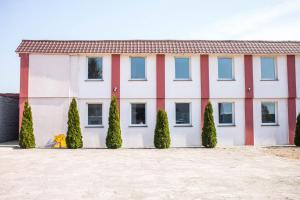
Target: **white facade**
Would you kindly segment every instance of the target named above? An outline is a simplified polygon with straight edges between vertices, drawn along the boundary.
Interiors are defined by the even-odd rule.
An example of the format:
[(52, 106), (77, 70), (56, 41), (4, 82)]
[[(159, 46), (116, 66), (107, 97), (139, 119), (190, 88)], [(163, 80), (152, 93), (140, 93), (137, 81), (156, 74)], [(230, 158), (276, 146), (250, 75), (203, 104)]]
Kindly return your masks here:
[[(95, 148), (106, 148), (105, 141), (108, 125), (108, 117), (111, 94), (111, 54), (65, 55), (52, 55), (30, 54), (29, 63), (29, 79), (28, 98), (32, 107), (35, 137), (37, 146), (43, 147), (48, 145), (55, 135), (67, 132), (67, 118), (69, 105), (72, 97), (77, 99), (80, 116), (84, 147)], [(128, 148), (134, 148), (153, 147), (153, 141), (156, 118), (156, 54), (134, 55), (122, 54), (120, 60), (120, 113), (123, 147)], [(200, 68), (200, 56), (195, 54), (181, 55), (166, 54), (165, 59), (165, 109), (168, 115), (172, 147), (196, 147), (201, 146), (201, 91)], [(244, 55), (209, 55), (209, 77), (210, 97), (213, 107), (218, 139), (218, 145), (245, 145), (245, 86)], [(276, 56), (276, 71), (279, 79), (275, 81), (260, 81), (260, 56), (253, 56), (253, 72), (254, 94), (253, 114), (254, 124), (254, 135), (255, 145), (265, 145), (288, 144), (287, 93), (287, 76), (286, 55)], [(261, 121), (261, 104), (265, 101), (276, 101), (278, 122), (275, 126), (262, 126)], [(145, 57), (146, 63), (146, 80), (130, 80), (130, 59), (133, 55)], [(87, 80), (87, 69), (88, 57), (103, 57), (103, 80)], [(218, 123), (218, 103), (231, 102), (234, 106), (234, 123), (230, 126), (223, 126)], [(218, 81), (218, 57), (229, 57), (233, 59), (233, 81)], [(191, 126), (176, 126), (175, 121), (175, 103), (190, 103)], [(131, 126), (131, 103), (146, 103), (146, 125), (142, 127)], [(88, 126), (87, 119), (87, 105), (95, 103), (102, 104), (103, 125), (95, 127)], [(190, 61), (190, 80), (175, 80), (175, 57), (188, 57)], [(300, 56), (296, 56), (297, 97), (297, 112), (300, 112)]]

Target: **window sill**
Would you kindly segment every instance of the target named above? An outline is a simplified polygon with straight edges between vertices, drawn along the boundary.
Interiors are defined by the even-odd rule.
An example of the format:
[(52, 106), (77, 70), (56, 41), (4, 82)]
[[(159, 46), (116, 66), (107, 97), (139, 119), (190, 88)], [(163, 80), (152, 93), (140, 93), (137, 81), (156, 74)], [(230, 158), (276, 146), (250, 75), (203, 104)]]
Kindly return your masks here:
[(173, 126), (176, 127), (193, 127), (193, 125), (189, 124), (185, 124), (179, 125), (181, 124), (177, 124)]
[(279, 81), (279, 79), (262, 79), (259, 81), (268, 81), (266, 82), (271, 81)]
[(217, 81), (236, 81), (236, 79), (217, 79)]
[(127, 81), (149, 81), (146, 79), (130, 79)]
[(141, 127), (149, 127), (145, 124), (141, 125), (129, 125), (128, 127), (138, 128)]
[(84, 81), (88, 82), (92, 82), (105, 81), (102, 79), (87, 79)]
[(261, 126), (281, 126), (278, 124), (261, 124)]
[(86, 125), (85, 128), (104, 128), (104, 126), (102, 125)]
[(216, 126), (221, 127), (236, 127), (236, 125), (234, 124), (219, 124)]
[(192, 81), (192, 79), (175, 79), (172, 81)]

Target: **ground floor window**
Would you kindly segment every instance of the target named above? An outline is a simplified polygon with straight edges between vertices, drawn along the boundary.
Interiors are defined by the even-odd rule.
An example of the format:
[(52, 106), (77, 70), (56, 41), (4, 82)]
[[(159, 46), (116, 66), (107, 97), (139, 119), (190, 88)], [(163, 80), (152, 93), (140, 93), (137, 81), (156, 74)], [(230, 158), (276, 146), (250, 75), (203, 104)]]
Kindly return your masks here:
[(187, 124), (191, 124), (190, 107), (190, 103), (177, 103), (175, 104), (176, 110), (176, 124), (181, 125)]
[(88, 104), (88, 125), (102, 125), (102, 104)]
[(233, 124), (234, 122), (234, 116), (233, 111), (234, 107), (233, 103), (230, 103), (226, 102), (224, 103), (218, 103), (219, 117), (219, 124)]
[(145, 125), (146, 123), (146, 104), (142, 103), (132, 103), (131, 106), (131, 124), (134, 125)]
[(265, 124), (275, 124), (276, 122), (276, 103), (274, 102), (263, 102), (261, 105), (261, 109), (262, 123)]

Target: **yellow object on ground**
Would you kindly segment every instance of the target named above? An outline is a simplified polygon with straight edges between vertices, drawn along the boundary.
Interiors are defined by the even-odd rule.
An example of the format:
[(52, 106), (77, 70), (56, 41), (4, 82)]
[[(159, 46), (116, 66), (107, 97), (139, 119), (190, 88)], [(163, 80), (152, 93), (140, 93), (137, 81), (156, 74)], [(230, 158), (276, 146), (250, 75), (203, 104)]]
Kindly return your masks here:
[(58, 134), (60, 135), (56, 135), (54, 138), (54, 143), (55, 141), (54, 148), (65, 148), (67, 147), (66, 143), (66, 139), (64, 134)]

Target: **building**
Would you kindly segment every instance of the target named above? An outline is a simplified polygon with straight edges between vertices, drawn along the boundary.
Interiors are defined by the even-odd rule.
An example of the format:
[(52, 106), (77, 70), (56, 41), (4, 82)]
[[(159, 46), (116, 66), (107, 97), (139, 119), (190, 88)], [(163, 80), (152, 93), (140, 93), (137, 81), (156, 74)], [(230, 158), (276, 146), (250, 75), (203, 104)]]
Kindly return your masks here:
[(172, 147), (194, 147), (201, 146), (201, 130), (205, 105), (208, 101), (212, 101), (219, 145), (280, 145), (293, 143), (296, 116), (300, 109), (300, 41), (233, 41), (177, 40), (121, 40), (77, 41), (23, 40), (16, 51), (20, 57), (21, 80), (20, 95), (20, 122), (22, 117), (24, 102), (28, 99), (32, 107), (36, 144), (41, 147), (46, 146), (52, 140), (53, 136), (67, 131), (67, 113), (72, 96), (77, 99), (83, 137), (84, 147), (105, 147), (105, 141), (108, 125), (108, 117), (111, 95), (116, 95), (119, 102), (123, 147), (133, 148), (146, 147), (153, 147), (153, 139), (157, 109), (165, 109), (168, 115), (170, 128)]
[(0, 142), (5, 142), (13, 140), (17, 140), (18, 136), (18, 132), (19, 114), (19, 96), (18, 94), (8, 93), (0, 93)]

